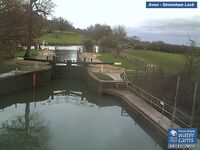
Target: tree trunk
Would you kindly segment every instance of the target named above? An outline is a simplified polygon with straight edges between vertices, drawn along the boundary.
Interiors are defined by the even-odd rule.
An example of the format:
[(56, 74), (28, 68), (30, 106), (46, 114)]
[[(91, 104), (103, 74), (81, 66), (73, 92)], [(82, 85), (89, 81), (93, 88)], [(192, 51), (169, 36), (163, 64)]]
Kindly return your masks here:
[(33, 1), (30, 1), (29, 11), (28, 14), (29, 12), (28, 16), (29, 16), (27, 24), (27, 35), (28, 33), (27, 42), (27, 47), (26, 52), (24, 56), (24, 58), (30, 58), (30, 54), (31, 46), (33, 41), (32, 40), (33, 25), (32, 22), (33, 24), (32, 19), (32, 15), (33, 11), (32, 4), (33, 6)]

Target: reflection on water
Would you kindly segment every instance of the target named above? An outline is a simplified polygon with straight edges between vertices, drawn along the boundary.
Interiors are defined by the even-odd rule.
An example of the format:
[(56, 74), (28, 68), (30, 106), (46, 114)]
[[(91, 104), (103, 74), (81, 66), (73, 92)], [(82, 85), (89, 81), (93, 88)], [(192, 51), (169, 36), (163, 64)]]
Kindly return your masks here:
[[(26, 101), (25, 106), (25, 114), (23, 115), (17, 115), (13, 117), (8, 120), (1, 120), (0, 133), (0, 149), (3, 150), (23, 150), (42, 149), (40, 150), (47, 149), (51, 149), (48, 144), (49, 139), (50, 139), (48, 126), (41, 116), (39, 112), (31, 113), (30, 112), (30, 103)], [(4, 113), (0, 114), (3, 115), (3, 114)]]
[(27, 150), (31, 149), (46, 150), (107, 150), (130, 150), (134, 149), (147, 150), (160, 150), (162, 149), (153, 138), (146, 133), (137, 123), (137, 122), (129, 116), (126, 110), (120, 102), (119, 99), (106, 95), (100, 95), (86, 89), (88, 89), (84, 82), (77, 81), (55, 80), (47, 87), (41, 87), (34, 90), (27, 90), (14, 93), (13, 94), (0, 97), (0, 149), (5, 150)]

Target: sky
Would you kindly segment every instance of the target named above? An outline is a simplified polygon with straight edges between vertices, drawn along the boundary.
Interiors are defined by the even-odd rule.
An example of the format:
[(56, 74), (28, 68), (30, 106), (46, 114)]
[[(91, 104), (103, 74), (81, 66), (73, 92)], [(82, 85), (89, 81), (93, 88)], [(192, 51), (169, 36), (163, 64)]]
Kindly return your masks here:
[[(84, 29), (91, 25), (98, 23), (103, 24), (107, 24), (113, 27), (117, 25), (124, 25), (127, 29), (128, 35), (134, 35), (136, 34), (142, 36), (144, 40), (149, 40), (157, 36), (158, 40), (160, 35), (161, 39), (162, 39), (163, 34), (170, 38), (170, 33), (180, 40), (182, 38), (189, 38), (200, 39), (200, 7), (196, 9), (146, 9), (146, 0), (53, 0), (56, 5), (57, 5), (53, 14), (54, 16), (59, 17), (63, 17), (72, 22), (75, 27)], [(189, 1), (197, 1), (200, 6), (200, 1), (200, 0), (186, 0)], [(171, 0), (163, 0), (166, 1), (173, 1)], [(170, 40), (174, 42), (174, 39)], [(150, 1), (156, 1), (152, 0)]]

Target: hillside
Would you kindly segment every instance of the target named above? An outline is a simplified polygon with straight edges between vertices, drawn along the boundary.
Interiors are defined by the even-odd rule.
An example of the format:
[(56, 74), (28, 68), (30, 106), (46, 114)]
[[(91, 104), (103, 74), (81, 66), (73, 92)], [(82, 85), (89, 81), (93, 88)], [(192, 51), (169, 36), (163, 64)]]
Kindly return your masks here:
[(59, 32), (56, 32), (52, 33), (45, 33), (42, 37), (41, 35), (40, 42), (42, 43), (44, 41), (49, 44), (52, 45), (73, 45), (82, 44), (85, 38), (85, 36), (81, 34), (73, 32), (65, 32), (61, 33)]

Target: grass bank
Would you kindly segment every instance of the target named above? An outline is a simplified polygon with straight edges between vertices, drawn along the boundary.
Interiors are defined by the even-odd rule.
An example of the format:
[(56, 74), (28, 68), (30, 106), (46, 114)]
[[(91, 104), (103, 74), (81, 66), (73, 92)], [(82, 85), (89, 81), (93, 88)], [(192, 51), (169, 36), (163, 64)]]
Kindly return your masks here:
[(17, 68), (19, 68), (15, 65), (5, 64), (0, 64), (0, 74), (4, 73), (9, 72), (16, 69)]
[(146, 50), (141, 50), (129, 49), (124, 51), (126, 52), (130, 55), (136, 56), (146, 60), (147, 61), (151, 62), (151, 63), (159, 65), (164, 71), (164, 72), (169, 73), (173, 73), (173, 74), (177, 73), (183, 69), (185, 63), (185, 59), (183, 55), (181, 54), (175, 54), (163, 52), (154, 51)]
[(93, 73), (98, 79), (103, 80), (110, 80), (108, 81), (113, 80), (111, 77), (103, 73), (99, 72), (93, 72)]
[[(24, 50), (19, 50), (15, 53), (15, 57), (19, 57), (22, 58), (24, 57), (26, 51)], [(36, 49), (32, 49), (30, 52), (30, 57), (33, 58), (37, 56), (37, 55), (41, 50)]]
[(124, 58), (123, 58), (111, 53), (102, 53), (101, 56), (96, 57), (103, 62), (121, 62), (121, 67), (128, 69), (135, 69), (142, 70), (142, 68), (138, 68), (138, 66), (137, 66), (131, 62), (127, 60)]
[(41, 43), (44, 41), (49, 44), (54, 45), (63, 45), (78, 44), (82, 44), (85, 38), (84, 35), (78, 34), (79, 33), (68, 32), (58, 33), (60, 32), (57, 32), (53, 33), (47, 33), (43, 35), (40, 39)]

